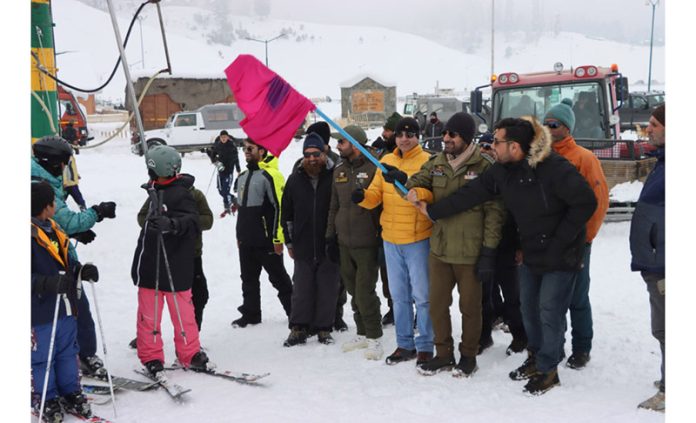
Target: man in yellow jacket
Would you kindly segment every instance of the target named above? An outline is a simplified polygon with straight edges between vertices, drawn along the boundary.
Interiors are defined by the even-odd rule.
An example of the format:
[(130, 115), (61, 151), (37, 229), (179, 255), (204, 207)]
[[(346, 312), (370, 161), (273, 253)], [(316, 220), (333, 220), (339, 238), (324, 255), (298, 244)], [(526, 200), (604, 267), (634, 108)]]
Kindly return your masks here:
[[(390, 290), (394, 305), (394, 315), (397, 343), (397, 347), (393, 354), (386, 358), (386, 363), (391, 365), (417, 358), (417, 364), (421, 364), (432, 358), (433, 348), (433, 331), (429, 311), (429, 290), (428, 265), (429, 243), (432, 227), (432, 222), (409, 203), (393, 185), (394, 179), (390, 179), (378, 169), (368, 189), (357, 188), (352, 194), (352, 201), (367, 209), (372, 209), (382, 204), (383, 210), (380, 217)], [(422, 165), (429, 159), (429, 155), (423, 151), (418, 141), (419, 125), (415, 119), (407, 117), (399, 121), (395, 129), (397, 147), (391, 153), (384, 156), (381, 161), (388, 170), (397, 168), (409, 176), (419, 171)], [(416, 307), (418, 336), (414, 336), (413, 322), (414, 318), (413, 303)]]
[(593, 190), (597, 203), (597, 208), (586, 224), (586, 241), (582, 269), (578, 272), (575, 283), (570, 308), (572, 345), (572, 353), (565, 364), (568, 368), (583, 369), (590, 360), (590, 353), (593, 335), (593, 331), (591, 307), (589, 296), (590, 280), (590, 263), (591, 243), (598, 232), (608, 209), (609, 195), (606, 179), (599, 160), (592, 152), (581, 146), (577, 145), (572, 135), (575, 125), (575, 115), (571, 107), (572, 103), (568, 98), (564, 100), (547, 111), (544, 120), (544, 125), (548, 127), (553, 141), (552, 147), (555, 152), (561, 155), (574, 165)]

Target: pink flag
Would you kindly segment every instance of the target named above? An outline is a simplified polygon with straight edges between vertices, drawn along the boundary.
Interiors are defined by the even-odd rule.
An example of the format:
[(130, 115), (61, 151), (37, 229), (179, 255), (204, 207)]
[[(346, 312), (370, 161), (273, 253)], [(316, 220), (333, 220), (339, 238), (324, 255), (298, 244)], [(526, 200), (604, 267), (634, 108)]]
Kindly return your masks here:
[(246, 134), (256, 143), (263, 146), (274, 155), (278, 156), (289, 144), (308, 113), (316, 108), (314, 104), (291, 87), (285, 80), (268, 68), (253, 56), (242, 54), (237, 57), (225, 70), (228, 83), (234, 95), (236, 102), (245, 114), (245, 118), (240, 123)]

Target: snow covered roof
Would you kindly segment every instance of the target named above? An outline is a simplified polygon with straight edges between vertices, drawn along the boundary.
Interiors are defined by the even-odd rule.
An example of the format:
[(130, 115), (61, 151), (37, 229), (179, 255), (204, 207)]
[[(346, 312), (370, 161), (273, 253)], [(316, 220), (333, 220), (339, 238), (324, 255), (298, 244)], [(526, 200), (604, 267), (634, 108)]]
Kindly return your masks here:
[[(224, 72), (191, 72), (185, 71), (183, 72), (176, 72), (172, 75), (165, 73), (158, 75), (158, 79), (165, 78), (196, 79), (226, 79)], [(138, 70), (131, 71), (131, 76), (135, 81), (139, 78), (149, 78), (158, 71), (156, 70), (144, 70), (140, 69)]]
[(396, 86), (396, 84), (381, 77), (377, 77), (372, 74), (360, 74), (348, 80), (342, 82), (340, 85), (341, 88), (348, 88), (353, 86), (365, 79), (369, 78), (378, 83), (386, 87), (392, 87)]

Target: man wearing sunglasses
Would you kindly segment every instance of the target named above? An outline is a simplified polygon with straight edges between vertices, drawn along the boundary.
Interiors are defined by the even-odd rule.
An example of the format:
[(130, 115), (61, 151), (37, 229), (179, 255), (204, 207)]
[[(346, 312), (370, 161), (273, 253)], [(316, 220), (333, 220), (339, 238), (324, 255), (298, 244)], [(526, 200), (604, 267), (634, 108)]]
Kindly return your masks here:
[(520, 282), (520, 296), (523, 319), (528, 339), (528, 357), (524, 364), (508, 375), (514, 380), (530, 379), (523, 390), (535, 395), (540, 395), (560, 384), (557, 369), (560, 360), (566, 326), (565, 317), (571, 300), (576, 273), (582, 267), (585, 241), (585, 225), (597, 207), (595, 195), (587, 182), (568, 161), (552, 151), (550, 133), (534, 117), (502, 119), (495, 126), (493, 147), (496, 151), (496, 163), (485, 172), (447, 197), (430, 205), (423, 201), (416, 203), (417, 207), (434, 221), (450, 217), (501, 196), (507, 209), (513, 216), (518, 226), (522, 260), (518, 270)]
[(584, 265), (578, 273), (570, 306), (570, 312), (572, 344), (572, 353), (566, 363), (567, 367), (580, 370), (585, 367), (590, 360), (590, 353), (593, 335), (592, 315), (589, 295), (590, 283), (590, 262), (591, 244), (602, 224), (609, 205), (609, 193), (605, 176), (598, 158), (590, 151), (576, 143), (574, 138), (571, 134), (575, 126), (575, 116), (570, 99), (563, 99), (559, 104), (549, 109), (544, 118), (544, 124), (549, 130), (553, 142), (552, 147), (555, 152), (561, 155), (571, 162), (593, 190), (598, 206), (586, 225), (586, 234), (583, 260)]
[(319, 343), (330, 344), (334, 342), (331, 333), (335, 315), (337, 298), (339, 293), (339, 279), (338, 258), (331, 254), (327, 254), (325, 236), (331, 198), (333, 166), (328, 167), (324, 141), (321, 136), (311, 132), (305, 139), (303, 146), (303, 158), (301, 166), (291, 174), (284, 189), (281, 204), (282, 227), (289, 255), (294, 261), (292, 308), (290, 316), (290, 333), (283, 345), (287, 347), (305, 343), (310, 329), (316, 330)]
[[(395, 179), (389, 177), (390, 171), (385, 174), (378, 170), (368, 189), (356, 188), (351, 195), (353, 202), (367, 209), (373, 209), (381, 204), (383, 208), (380, 219), (390, 290), (394, 306), (394, 315), (397, 343), (397, 349), (385, 360), (390, 365), (414, 359), (421, 365), (432, 358), (433, 344), (433, 334), (429, 311), (428, 266), (429, 238), (431, 234), (432, 222), (420, 213), (404, 198), (393, 184)], [(429, 158), (429, 154), (423, 151), (419, 143), (419, 125), (415, 119), (407, 117), (401, 119), (395, 128), (397, 148), (390, 154), (383, 156), (382, 163), (389, 170), (399, 170), (401, 175), (406, 176), (416, 173)], [(414, 302), (416, 307), (418, 335), (414, 336)], [(400, 179), (400, 183), (405, 183), (406, 179)]]
[(262, 267), (268, 274), (269, 281), (278, 292), (278, 297), (287, 315), (291, 313), (292, 282), (284, 267), (283, 260), (283, 235), (280, 223), (281, 201), (284, 180), (277, 168), (272, 164), (278, 160), (270, 155), (263, 146), (255, 144), (253, 140), (245, 139), (243, 150), (248, 167), (238, 177), (236, 183), (239, 204), (236, 231), (242, 283), (243, 303), (238, 309), (243, 315), (232, 322), (233, 327), (245, 328), (248, 324), (261, 324), (260, 285), (259, 277)]
[[(430, 286), (430, 311), (435, 337), (434, 341), (437, 354), (434, 358), (418, 367), (420, 374), (433, 375), (439, 372), (453, 369), (456, 376), (471, 376), (477, 369), (476, 357), (478, 352), (482, 325), (482, 287), (490, 291), (495, 269), (496, 248), (501, 238), (501, 230), (505, 215), (502, 202), (496, 198), (462, 213), (434, 222), (430, 244), (430, 254), (428, 258)], [(425, 163), (419, 172), (409, 177), (406, 187), (410, 189), (408, 199), (413, 202), (420, 200), (430, 203), (446, 197), (460, 187), (470, 183), (492, 165), (493, 159), (482, 155), (478, 146), (473, 141), (476, 125), (472, 116), (464, 112), (457, 112), (447, 122), (443, 130), (444, 151)], [(462, 333), (459, 345), (460, 360), (456, 367), (450, 310), (452, 291), (456, 286), (458, 291)]]

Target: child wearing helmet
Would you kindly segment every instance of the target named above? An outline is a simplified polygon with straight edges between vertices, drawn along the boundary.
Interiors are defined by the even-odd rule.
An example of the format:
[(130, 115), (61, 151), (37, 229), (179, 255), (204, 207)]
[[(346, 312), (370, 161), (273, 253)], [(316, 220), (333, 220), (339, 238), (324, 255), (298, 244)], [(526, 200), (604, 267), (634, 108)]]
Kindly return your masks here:
[[(144, 186), (150, 193), (148, 214), (139, 236), (133, 260), (131, 272), (132, 279), (138, 290), (137, 337), (136, 341), (138, 358), (152, 377), (158, 379), (164, 378), (164, 355), (160, 327), (163, 305), (167, 304), (174, 329), (174, 341), (177, 358), (183, 367), (198, 371), (208, 371), (212, 366), (205, 353), (200, 350), (199, 334), (195, 317), (191, 291), (194, 275), (195, 243), (201, 232), (197, 205), (191, 191), (195, 177), (179, 173), (181, 166), (181, 158), (174, 148), (158, 144), (147, 151), (146, 159), (150, 181)], [(156, 203), (152, 204), (153, 197)]]

